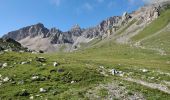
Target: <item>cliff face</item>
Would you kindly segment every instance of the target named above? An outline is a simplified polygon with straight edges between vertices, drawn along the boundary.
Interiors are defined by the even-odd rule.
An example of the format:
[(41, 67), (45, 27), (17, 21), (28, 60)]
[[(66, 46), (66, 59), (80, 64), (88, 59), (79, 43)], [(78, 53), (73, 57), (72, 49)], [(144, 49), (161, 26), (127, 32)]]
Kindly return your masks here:
[[(3, 36), (3, 38), (11, 38), (19, 42), (26, 47), (37, 50), (43, 50), (48, 52), (61, 50), (62, 49), (59, 49), (64, 47), (64, 51), (71, 51), (75, 50), (75, 47), (81, 47), (81, 45), (80, 44), (89, 42), (96, 38), (99, 38), (104, 39), (111, 36), (112, 34), (113, 38), (117, 31), (118, 31), (123, 27), (127, 25), (130, 21), (134, 20), (138, 21), (138, 25), (129, 28), (129, 31), (137, 30), (137, 28), (142, 28), (146, 26), (149, 23), (156, 19), (160, 15), (160, 11), (164, 6), (167, 3), (155, 3), (157, 4), (153, 4), (145, 6), (136, 11), (132, 12), (134, 13), (129, 14), (125, 12), (122, 16), (114, 16), (102, 21), (100, 24), (95, 27), (87, 28), (88, 29), (83, 29), (78, 25), (73, 26), (69, 31), (63, 32), (60, 30), (55, 28), (47, 29), (44, 25), (40, 23), (22, 28), (18, 30), (10, 32)], [(119, 37), (114, 37), (117, 38), (117, 42), (121, 42), (119, 40), (125, 39), (126, 40), (123, 36)], [(131, 36), (133, 36), (133, 32), (131, 32)], [(138, 33), (134, 33), (134, 35), (136, 34)]]

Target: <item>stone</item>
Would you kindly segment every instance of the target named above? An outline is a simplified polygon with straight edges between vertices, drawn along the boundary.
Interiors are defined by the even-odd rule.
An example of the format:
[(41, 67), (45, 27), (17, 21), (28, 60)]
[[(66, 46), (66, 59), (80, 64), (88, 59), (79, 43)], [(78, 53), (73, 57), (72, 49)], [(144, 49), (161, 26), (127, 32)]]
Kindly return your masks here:
[(46, 66), (46, 64), (42, 64), (42, 66)]
[(46, 93), (48, 91), (46, 89), (42, 88), (39, 89), (40, 93)]
[(19, 85), (24, 84), (24, 80), (20, 80), (18, 83)]
[(113, 75), (117, 75), (122, 77), (123, 75), (124, 77), (124, 73), (121, 71), (117, 71), (116, 69), (112, 69), (108, 71)]
[(7, 67), (8, 65), (9, 64), (5, 63), (1, 66), (3, 67)]
[(53, 95), (57, 95), (58, 94), (58, 90), (57, 92), (56, 90), (52, 92)]
[(71, 84), (75, 83), (75, 81), (71, 81)]
[(54, 62), (53, 65), (55, 67), (57, 67), (59, 64), (56, 62)]
[(145, 73), (149, 71), (146, 69), (142, 69), (142, 73), (143, 72)]
[(115, 69), (112, 69), (108, 71), (111, 72), (112, 75), (115, 75), (116, 74), (116, 70)]
[(34, 96), (30, 96), (29, 99), (33, 100), (34, 98)]
[(11, 84), (16, 84), (16, 82), (14, 81), (12, 81)]
[(35, 81), (40, 79), (39, 76), (35, 76), (31, 77), (32, 80)]
[(29, 63), (27, 62), (21, 62), (22, 65), (27, 64)]
[(47, 61), (46, 60), (44, 57), (36, 57), (36, 61), (43, 63)]
[(64, 72), (64, 69), (58, 69), (58, 72)]
[(24, 53), (24, 51), (22, 50), (20, 50), (19, 53)]
[(3, 80), (3, 82), (8, 82), (10, 80), (9, 77), (5, 77)]
[(39, 93), (38, 95), (37, 93), (36, 97), (40, 97)]
[(31, 94), (25, 89), (23, 89), (19, 94), (19, 96), (29, 96)]
[(104, 69), (104, 66), (99, 66), (99, 68)]

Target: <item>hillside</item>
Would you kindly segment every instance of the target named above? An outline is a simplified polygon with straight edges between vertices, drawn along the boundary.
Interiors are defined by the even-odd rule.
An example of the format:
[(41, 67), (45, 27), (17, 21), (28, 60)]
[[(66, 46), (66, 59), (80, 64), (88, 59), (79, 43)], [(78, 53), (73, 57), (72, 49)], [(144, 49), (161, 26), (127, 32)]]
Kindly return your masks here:
[[(121, 42), (123, 43), (127, 41), (133, 36), (137, 34), (140, 30), (140, 29), (145, 28), (146, 25), (150, 23), (159, 16), (160, 10), (165, 8), (164, 7), (156, 4), (152, 4), (154, 5), (149, 5), (145, 6), (138, 10), (131, 13), (124, 12), (122, 16), (113, 16), (106, 19), (102, 21), (97, 25), (96, 26), (85, 29), (82, 28), (78, 25), (73, 26), (69, 31), (63, 32), (59, 29), (55, 28), (48, 29), (41, 23), (40, 23), (22, 28), (11, 32), (9, 32), (2, 37), (5, 38), (11, 38), (19, 42), (24, 46), (30, 49), (37, 50), (37, 51), (42, 50), (46, 52), (59, 52), (57, 51), (71, 52), (82, 48), (82, 44), (89, 44), (97, 39), (99, 39), (104, 40), (111, 37), (114, 37), (118, 43)], [(122, 32), (126, 31), (126, 29), (128, 33), (122, 36)], [(137, 21), (138, 24), (134, 25)], [(119, 32), (119, 34), (116, 33)]]
[(3, 51), (13, 51), (17, 52), (21, 51), (25, 52), (23, 51), (27, 51), (27, 48), (24, 48), (21, 44), (14, 40), (9, 38), (4, 39), (0, 38), (0, 52)]
[[(70, 52), (62, 52), (54, 53), (54, 52), (42, 54), (38, 53), (21, 52), (9, 51), (0, 53), (0, 99), (4, 100), (8, 99), (17, 100), (27, 100), (29, 99), (38, 100), (101, 100), (170, 100), (170, 34), (170, 10), (169, 5), (163, 5), (159, 9), (154, 5), (150, 6), (145, 6), (131, 14), (125, 13), (122, 18), (127, 18), (129, 19), (124, 21), (119, 27), (118, 23), (113, 27), (107, 29), (101, 28), (104, 33), (100, 35), (95, 33), (96, 29), (80, 29), (84, 31), (79, 37), (78, 34), (72, 35), (78, 38), (73, 44), (68, 44), (72, 46), (78, 42), (80, 47), (78, 50)], [(46, 41), (43, 39), (48, 39), (49, 44), (52, 39), (57, 38), (50, 32), (50, 38), (42, 38), (42, 31), (39, 36), (36, 31), (31, 41), (35, 39), (33, 43), (41, 38), (39, 42)], [(101, 25), (105, 27), (109, 25), (105, 23), (111, 23), (115, 17), (113, 17), (101, 23), (98, 27)], [(76, 25), (73, 29), (71, 34), (76, 33), (80, 28)], [(23, 41), (27, 44), (27, 39), (22, 40), (17, 36), (17, 41)], [(55, 46), (60, 40), (63, 41), (63, 38), (55, 39)], [(62, 43), (60, 50), (66, 48)], [(86, 39), (91, 39), (86, 43), (80, 41), (86, 41)], [(62, 36), (65, 37), (63, 32), (59, 31)], [(56, 31), (58, 31), (52, 28), (51, 32)], [(6, 35), (11, 36), (13, 32)], [(72, 38), (66, 38), (66, 40), (70, 40)], [(20, 34), (17, 30), (16, 34)], [(36, 25), (32, 27), (38, 27)], [(64, 41), (68, 43), (70, 41)]]

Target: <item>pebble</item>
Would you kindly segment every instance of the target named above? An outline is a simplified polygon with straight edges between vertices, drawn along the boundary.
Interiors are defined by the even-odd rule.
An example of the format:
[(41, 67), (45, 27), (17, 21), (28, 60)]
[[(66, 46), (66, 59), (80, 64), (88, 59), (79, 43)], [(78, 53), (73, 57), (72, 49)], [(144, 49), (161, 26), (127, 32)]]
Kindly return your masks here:
[(57, 67), (59, 64), (56, 62), (54, 62), (53, 65), (55, 67)]
[(143, 72), (145, 73), (149, 71), (146, 69), (142, 69), (142, 73)]
[(5, 63), (1, 66), (3, 67), (7, 67), (8, 65), (9, 64)]
[(31, 100), (34, 99), (34, 96), (30, 96), (30, 98)]
[(71, 81), (71, 84), (75, 83), (75, 81)]
[(10, 79), (7, 77), (6, 76), (3, 80), (4, 82), (8, 82)]
[(40, 90), (40, 93), (44, 93), (48, 91), (47, 90), (43, 88), (38, 89)]
[(39, 79), (39, 76), (34, 76), (30, 79), (35, 80)]

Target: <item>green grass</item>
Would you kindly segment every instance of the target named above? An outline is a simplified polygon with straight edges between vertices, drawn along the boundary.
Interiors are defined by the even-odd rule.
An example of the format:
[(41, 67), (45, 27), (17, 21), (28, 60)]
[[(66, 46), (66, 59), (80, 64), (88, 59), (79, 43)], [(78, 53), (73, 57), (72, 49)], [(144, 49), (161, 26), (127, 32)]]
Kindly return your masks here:
[(127, 23), (129, 24), (126, 25), (116, 33), (116, 35), (120, 35), (121, 34), (126, 30), (138, 20), (134, 19), (131, 21)]
[[(159, 83), (163, 81), (169, 81), (170, 77), (167, 75), (158, 73), (157, 71), (160, 71), (164, 73), (170, 73), (170, 65), (167, 63), (170, 59), (169, 52), (166, 56), (161, 56), (157, 51), (132, 47), (128, 45), (117, 44), (112, 40), (103, 41), (99, 42), (100, 38), (90, 42), (91, 48), (88, 48), (70, 53), (64, 53), (38, 54), (25, 53), (9, 52), (5, 52), (4, 54), (0, 54), (0, 63), (8, 63), (8, 67), (4, 69), (0, 68), (0, 74), (4, 77), (8, 76), (11, 79), (17, 83), (15, 84), (13, 84), (10, 82), (5, 83), (0, 86), (0, 99), (4, 100), (8, 99), (17, 100), (28, 100), (30, 96), (18, 96), (17, 94), (21, 92), (24, 88), (25, 89), (38, 100), (42, 98), (34, 95), (41, 95), (43, 99), (56, 100), (78, 100), (76, 99), (85, 100), (89, 100), (85, 95), (90, 88), (94, 88), (100, 84), (107, 84), (115, 79), (120, 82), (119, 85), (126, 86), (129, 95), (133, 95), (134, 92), (142, 93), (147, 100), (166, 100), (170, 99), (170, 95), (158, 90), (152, 89), (135, 83), (124, 81), (122, 78), (115, 76), (104, 77), (101, 73), (100, 75), (99, 66), (103, 66), (107, 69), (111, 69), (113, 68), (125, 72), (125, 76), (131, 77), (137, 79), (141, 79), (148, 82)], [(134, 38), (137, 40), (150, 35), (159, 30), (163, 27), (169, 22), (169, 18), (170, 10), (166, 10), (168, 11), (163, 12), (160, 17), (148, 26), (148, 28), (144, 29), (141, 34), (137, 35), (137, 38)], [(163, 32), (143, 42), (143, 45), (147, 46), (151, 46), (159, 48), (164, 48), (168, 53), (170, 49), (169, 44), (169, 32)], [(42, 63), (36, 61), (36, 57), (46, 57), (46, 62)], [(100, 96), (105, 97), (108, 91), (102, 88), (99, 92)], [(41, 80), (32, 81), (31, 77), (35, 74), (39, 76)], [(40, 93), (38, 89), (43, 88), (47, 89), (47, 93)], [(144, 68), (149, 70), (149, 73), (144, 73), (139, 70)], [(58, 62), (60, 65), (56, 67), (53, 66), (53, 62)], [(20, 63), (24, 61), (30, 61), (30, 63), (22, 65)], [(24, 79), (24, 84), (18, 84), (18, 83)], [(153, 80), (149, 80), (149, 77), (154, 77), (156, 78)], [(130, 24), (136, 23), (133, 20)], [(62, 72), (58, 72), (58, 70), (62, 70)], [(162, 43), (165, 45), (158, 45)], [(126, 75), (130, 73), (130, 75)], [(74, 83), (70, 82), (74, 81)], [(160, 25), (159, 27), (158, 22)]]
[(142, 41), (142, 45), (143, 45), (149, 48), (157, 48), (162, 50), (166, 52), (166, 54), (170, 55), (168, 54), (170, 54), (170, 50), (169, 46), (170, 42), (170, 31), (163, 31), (165, 32), (161, 32), (161, 33), (150, 38), (144, 41)]
[(145, 28), (138, 34), (133, 37), (132, 38), (133, 41), (136, 41), (144, 38), (157, 32), (164, 28), (170, 21), (170, 9), (166, 9), (168, 10), (162, 11), (162, 12), (158, 19), (155, 20)]
[(105, 98), (107, 95), (108, 97), (108, 90), (104, 88), (100, 89), (98, 94), (99, 94), (100, 97)]
[[(29, 96), (24, 97), (20, 96), (16, 96), (22, 89), (26, 89), (30, 94), (35, 95), (39, 94), (45, 98), (54, 99), (76, 99), (80, 98), (82, 99), (86, 99), (85, 95), (82, 95), (87, 92), (89, 88), (101, 83), (111, 78), (102, 76), (98, 70), (98, 66), (103, 66), (108, 69), (115, 68), (123, 71), (126, 73), (133, 72), (134, 78), (140, 78), (144, 74), (135, 70), (135, 69), (146, 68), (150, 70), (159, 70), (163, 72), (170, 72), (170, 66), (166, 62), (170, 57), (169, 55), (165, 56), (161, 56), (154, 51), (149, 50), (145, 50), (124, 45), (117, 44), (112, 41), (109, 41), (97, 44), (91, 48), (86, 49), (81, 51), (78, 51), (70, 53), (34, 54), (26, 53), (6, 52), (6, 53), (0, 55), (0, 63), (3, 63), (7, 62), (9, 66), (13, 66), (12, 68), (8, 67), (3, 69), (0, 69), (0, 73), (3, 77), (7, 76), (11, 78), (18, 83), (20, 81), (24, 79), (25, 83), (20, 85), (16, 84), (7, 83), (0, 86), (0, 95), (1, 99), (28, 99)], [(42, 78), (47, 79), (43, 81), (31, 81), (32, 74), (37, 74)], [(40, 63), (35, 60), (36, 57), (44, 57), (48, 60), (44, 63)], [(46, 93), (39, 93), (39, 88), (43, 87), (49, 91)], [(33, 60), (29, 64), (21, 65), (20, 62), (31, 60), (29, 59)], [(163, 80), (166, 80), (170, 77), (162, 75), (158, 76)], [(61, 69), (65, 71), (60, 73), (58, 72), (54, 72), (50, 73), (51, 70), (59, 70)], [(160, 92), (159, 97), (166, 96), (162, 92), (154, 91), (155, 94)], [(57, 61), (60, 65), (56, 67), (53, 67), (53, 62)], [(131, 87), (133, 89), (136, 87), (132, 84)], [(153, 76), (148, 73), (146, 76)], [(71, 84), (71, 81), (75, 81), (75, 83)], [(152, 93), (151, 89), (148, 93)], [(140, 90), (144, 87), (139, 87)], [(47, 64), (44, 67), (43, 64)], [(37, 99), (41, 97), (36, 97)], [(55, 95), (52, 93), (55, 92)], [(16, 63), (16, 65), (13, 64)]]

